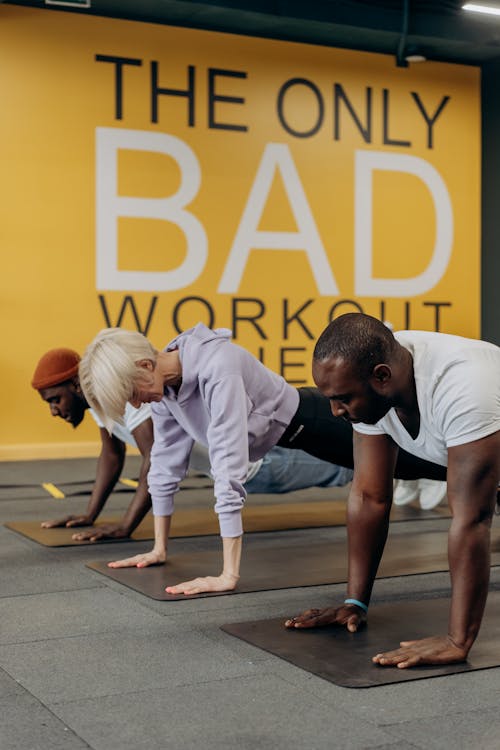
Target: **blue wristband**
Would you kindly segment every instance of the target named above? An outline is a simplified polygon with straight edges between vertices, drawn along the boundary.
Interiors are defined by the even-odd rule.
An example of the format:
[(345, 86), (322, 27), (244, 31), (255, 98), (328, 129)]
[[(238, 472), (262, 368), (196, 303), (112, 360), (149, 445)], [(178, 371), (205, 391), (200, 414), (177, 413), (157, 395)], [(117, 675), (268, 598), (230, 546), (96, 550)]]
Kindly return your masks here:
[(368, 606), (360, 601), (356, 599), (352, 598), (349, 598), (344, 601), (344, 604), (352, 604), (357, 606), (362, 609), (366, 614), (368, 611)]

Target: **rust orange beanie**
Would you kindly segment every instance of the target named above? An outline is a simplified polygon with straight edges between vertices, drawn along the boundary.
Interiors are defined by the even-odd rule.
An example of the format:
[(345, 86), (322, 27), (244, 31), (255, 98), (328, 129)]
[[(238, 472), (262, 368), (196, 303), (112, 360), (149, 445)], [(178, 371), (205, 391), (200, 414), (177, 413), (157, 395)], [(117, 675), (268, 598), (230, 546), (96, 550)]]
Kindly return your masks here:
[(32, 387), (37, 390), (61, 384), (66, 381), (77, 375), (80, 358), (79, 353), (67, 348), (56, 348), (49, 351), (42, 356), (37, 365), (31, 383)]

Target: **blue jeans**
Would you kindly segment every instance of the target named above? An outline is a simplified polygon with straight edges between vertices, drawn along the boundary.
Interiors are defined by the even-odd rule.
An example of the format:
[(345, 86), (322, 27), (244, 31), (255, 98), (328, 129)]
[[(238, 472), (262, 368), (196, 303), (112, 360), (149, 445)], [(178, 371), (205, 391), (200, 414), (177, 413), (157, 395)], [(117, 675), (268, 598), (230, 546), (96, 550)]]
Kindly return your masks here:
[(256, 475), (244, 485), (249, 494), (273, 494), (283, 493), (315, 486), (323, 487), (344, 486), (352, 480), (353, 470), (316, 458), (301, 450), (289, 449), (275, 446), (264, 456), (262, 465)]

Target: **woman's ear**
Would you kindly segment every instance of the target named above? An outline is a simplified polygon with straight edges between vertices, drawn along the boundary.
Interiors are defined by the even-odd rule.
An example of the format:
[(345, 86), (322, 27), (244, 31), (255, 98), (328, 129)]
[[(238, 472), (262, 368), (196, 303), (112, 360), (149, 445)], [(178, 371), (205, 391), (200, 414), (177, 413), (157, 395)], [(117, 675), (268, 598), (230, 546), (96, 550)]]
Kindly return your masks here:
[(145, 369), (151, 372), (153, 372), (155, 368), (155, 363), (150, 359), (142, 359), (136, 362), (137, 366), (143, 369)]

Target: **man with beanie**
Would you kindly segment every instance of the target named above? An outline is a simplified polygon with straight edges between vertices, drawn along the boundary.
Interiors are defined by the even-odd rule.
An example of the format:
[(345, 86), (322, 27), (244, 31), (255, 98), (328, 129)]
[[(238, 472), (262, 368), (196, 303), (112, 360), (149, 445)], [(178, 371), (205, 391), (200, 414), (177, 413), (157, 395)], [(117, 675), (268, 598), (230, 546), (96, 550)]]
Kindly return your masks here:
[(63, 419), (75, 428), (81, 423), (87, 409), (98, 425), (101, 438), (101, 450), (97, 465), (96, 477), (85, 515), (70, 515), (60, 519), (41, 523), (43, 528), (92, 526), (120, 477), (125, 458), (127, 444), (138, 448), (142, 456), (138, 487), (121, 523), (103, 525), (73, 535), (73, 539), (95, 541), (103, 539), (129, 537), (152, 506), (147, 486), (147, 475), (150, 463), (150, 453), (153, 441), (153, 434), (150, 407), (147, 403), (136, 409), (127, 403), (122, 425), (114, 421), (110, 435), (88, 404), (81, 391), (78, 373), (80, 358), (77, 352), (66, 348), (57, 348), (49, 351), (40, 358), (34, 373), (31, 384), (48, 404), (52, 415)]

